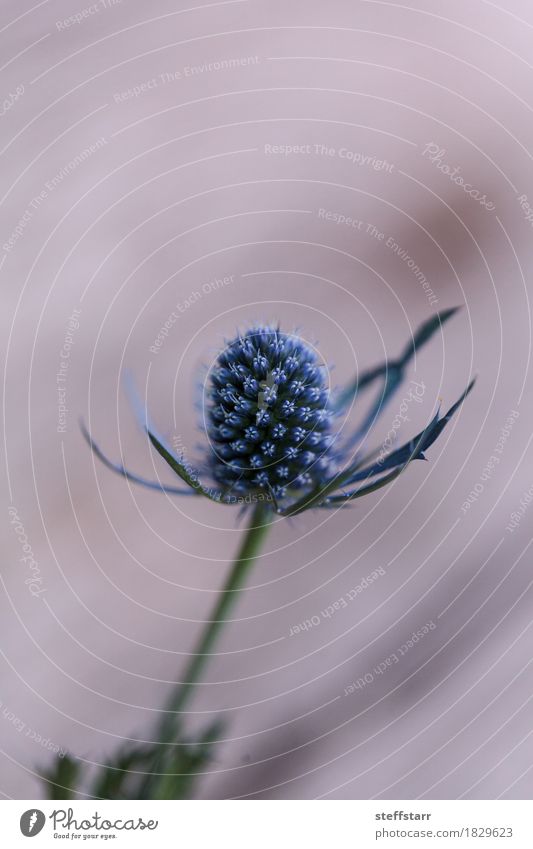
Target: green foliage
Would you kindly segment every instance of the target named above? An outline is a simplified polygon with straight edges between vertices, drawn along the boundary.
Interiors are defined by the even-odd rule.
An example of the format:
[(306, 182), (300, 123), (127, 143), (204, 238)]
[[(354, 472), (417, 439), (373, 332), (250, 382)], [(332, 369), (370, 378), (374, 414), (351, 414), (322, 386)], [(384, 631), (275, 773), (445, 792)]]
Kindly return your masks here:
[(81, 763), (68, 754), (63, 755), (58, 755), (49, 771), (41, 772), (41, 777), (45, 785), (45, 790), (48, 798), (52, 800), (67, 800), (75, 798), (78, 781), (81, 774)]
[(223, 731), (223, 724), (217, 720), (197, 736), (185, 738), (163, 747), (159, 742), (140, 745), (125, 743), (103, 764), (99, 766), (91, 781), (84, 768), (84, 764), (68, 755), (57, 757), (51, 769), (41, 775), (46, 787), (47, 798), (55, 800), (68, 800), (78, 796), (105, 799), (187, 799), (193, 796), (197, 780), (206, 770), (213, 758), (214, 749)]

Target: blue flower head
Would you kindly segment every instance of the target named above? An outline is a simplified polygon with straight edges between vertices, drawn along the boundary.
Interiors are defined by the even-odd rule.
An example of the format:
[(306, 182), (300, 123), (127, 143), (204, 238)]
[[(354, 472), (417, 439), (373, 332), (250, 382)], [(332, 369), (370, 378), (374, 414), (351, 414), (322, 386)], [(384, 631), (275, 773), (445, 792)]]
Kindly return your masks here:
[(269, 327), (255, 326), (244, 334), (230, 341), (218, 357), (214, 367), (208, 375), (206, 414), (206, 428), (210, 443), (208, 461), (213, 477), (223, 490), (238, 493), (265, 491), (282, 501), (291, 492), (321, 485), (335, 471), (333, 423), (335, 412), (331, 403), (326, 370), (315, 351), (300, 338)]
[[(146, 414), (139, 410), (139, 418), (153, 446), (186, 486), (176, 487), (149, 481), (108, 460), (83, 427), (84, 434), (98, 457), (110, 468), (135, 482), (173, 494), (203, 496), (223, 504), (252, 503), (260, 499), (269, 501), (277, 514), (290, 516), (314, 507), (331, 508), (342, 506), (391, 482), (415, 459), (425, 459), (425, 452), (436, 439), (473, 386), (473, 380), (456, 403), (441, 417), (439, 409), (425, 429), (404, 445), (391, 451), (363, 455), (362, 448), (367, 445), (374, 424), (404, 380), (407, 367), (414, 355), (457, 310), (449, 309), (434, 316), (420, 327), (399, 357), (365, 371), (335, 396), (330, 390), (327, 370), (316, 351), (298, 336), (281, 331), (279, 327), (256, 325), (227, 343), (208, 373), (204, 389), (204, 428), (207, 438), (204, 461), (193, 468), (183, 456), (176, 456), (148, 422)], [(376, 383), (382, 386), (365, 420), (346, 438), (341, 432), (339, 421), (361, 392)]]

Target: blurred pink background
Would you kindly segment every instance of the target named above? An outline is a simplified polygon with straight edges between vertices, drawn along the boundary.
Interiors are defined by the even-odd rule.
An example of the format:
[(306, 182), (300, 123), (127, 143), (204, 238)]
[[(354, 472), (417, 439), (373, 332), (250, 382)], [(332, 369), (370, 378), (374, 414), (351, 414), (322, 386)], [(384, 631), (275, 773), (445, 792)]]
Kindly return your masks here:
[[(97, 463), (80, 437), (78, 418), (84, 416), (103, 449), (139, 473), (173, 481), (137, 429), (120, 384), (127, 368), (147, 392), (151, 414), (161, 431), (194, 450), (198, 442), (195, 382), (225, 337), (254, 319), (277, 320), (319, 346), (337, 384), (402, 349), (414, 328), (436, 311), (456, 304), (464, 308), (420, 354), (410, 376), (426, 386), (422, 404), (412, 405), (400, 437), (407, 439), (427, 423), (440, 399), (448, 407), (477, 373), (476, 389), (423, 463), (416, 463), (394, 484), (341, 513), (308, 513), (292, 522), (278, 520), (190, 711), (189, 728), (199, 729), (220, 712), (229, 720), (227, 736), (198, 789), (203, 798), (530, 798), (533, 788), (531, 633), (531, 438), (532, 388), (529, 376), (533, 193), (532, 7), (526, 0), (398, 3), (381, 0), (234, 0), (206, 3), (95, 2), (4, 0), (1, 12), (1, 251), (5, 456), (1, 630), (0, 791), (7, 798), (37, 798), (43, 791), (37, 775), (59, 748), (97, 764), (124, 738), (145, 739), (180, 671), (228, 569), (242, 529), (235, 512), (204, 501), (175, 500), (131, 486)], [(321, 614), (376, 570), (379, 577), (334, 615)], [(376, 445), (385, 437), (402, 397), (400, 392), (375, 432)], [(428, 622), (434, 625), (394, 663), (385, 663)], [(154, 342), (173, 311), (179, 315), (158, 348)], [(295, 624), (317, 623), (291, 636)]]

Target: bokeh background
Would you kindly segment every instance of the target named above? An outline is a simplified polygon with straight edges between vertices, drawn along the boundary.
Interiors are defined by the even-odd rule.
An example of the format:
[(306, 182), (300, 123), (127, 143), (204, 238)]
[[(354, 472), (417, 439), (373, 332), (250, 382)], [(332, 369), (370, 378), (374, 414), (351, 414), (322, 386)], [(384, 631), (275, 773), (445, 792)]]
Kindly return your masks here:
[[(228, 721), (226, 736), (198, 790), (202, 798), (530, 798), (533, 788), (531, 631), (532, 387), (530, 378), (533, 169), (533, 10), (527, 0), (409, 0), (224, 0), (220, 2), (4, 0), (1, 5), (1, 249), (4, 460), (0, 632), (0, 792), (7, 798), (36, 798), (43, 792), (37, 775), (60, 749), (97, 764), (124, 739), (146, 739), (216, 597), (243, 530), (236, 511), (203, 501), (177, 500), (136, 488), (99, 465), (81, 438), (78, 421), (82, 415), (106, 452), (142, 474), (172, 480), (137, 428), (122, 388), (125, 371), (133, 373), (160, 431), (196, 451), (198, 380), (225, 338), (254, 319), (276, 320), (318, 345), (337, 385), (362, 368), (398, 354), (420, 321), (451, 305), (464, 307), (417, 357), (409, 377), (425, 385), (422, 404), (411, 404), (398, 438), (407, 439), (428, 422), (440, 400), (449, 406), (477, 373), (476, 388), (429, 455), (394, 483), (346, 511), (308, 514), (276, 524), (187, 718), (192, 731), (221, 713)], [(380, 444), (398, 411), (400, 392), (373, 437)], [(344, 607), (335, 603), (378, 569), (378, 577)], [(401, 655), (405, 642), (431, 624)]]

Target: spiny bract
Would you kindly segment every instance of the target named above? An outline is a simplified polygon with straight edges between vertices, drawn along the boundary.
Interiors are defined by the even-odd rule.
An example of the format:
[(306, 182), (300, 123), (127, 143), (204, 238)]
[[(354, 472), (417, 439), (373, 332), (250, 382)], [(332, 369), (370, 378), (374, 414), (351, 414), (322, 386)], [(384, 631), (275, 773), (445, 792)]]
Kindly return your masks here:
[(206, 416), (207, 431), (211, 444), (210, 464), (213, 476), (222, 487), (238, 492), (271, 488), (276, 498), (281, 499), (291, 490), (318, 484), (334, 471), (332, 448), (334, 438), (331, 432), (333, 414), (325, 366), (311, 347), (300, 338), (269, 327), (254, 327), (227, 344), (209, 375)]
[[(139, 484), (174, 495), (199, 495), (222, 504), (246, 503), (266, 499), (279, 515), (292, 516), (314, 507), (333, 509), (347, 504), (392, 482), (416, 459), (425, 459), (424, 452), (433, 444), (473, 386), (474, 380), (442, 417), (439, 409), (425, 428), (404, 445), (388, 452), (382, 449), (376, 462), (362, 452), (377, 421), (403, 382), (407, 368), (416, 353), (457, 310), (452, 308), (434, 315), (420, 326), (400, 355), (359, 374), (333, 397), (330, 393), (324, 365), (312, 347), (297, 336), (283, 332), (279, 328), (256, 326), (228, 343), (219, 355), (207, 379), (204, 427), (209, 441), (203, 463), (192, 467), (183, 454), (178, 457), (149, 423), (146, 411), (136, 403), (139, 421), (156, 450), (186, 486), (177, 487), (146, 479), (109, 460), (82, 425), (84, 435), (95, 453), (108, 468)], [(334, 418), (348, 412), (360, 393), (376, 383), (381, 383), (381, 390), (359, 428), (342, 439)]]

